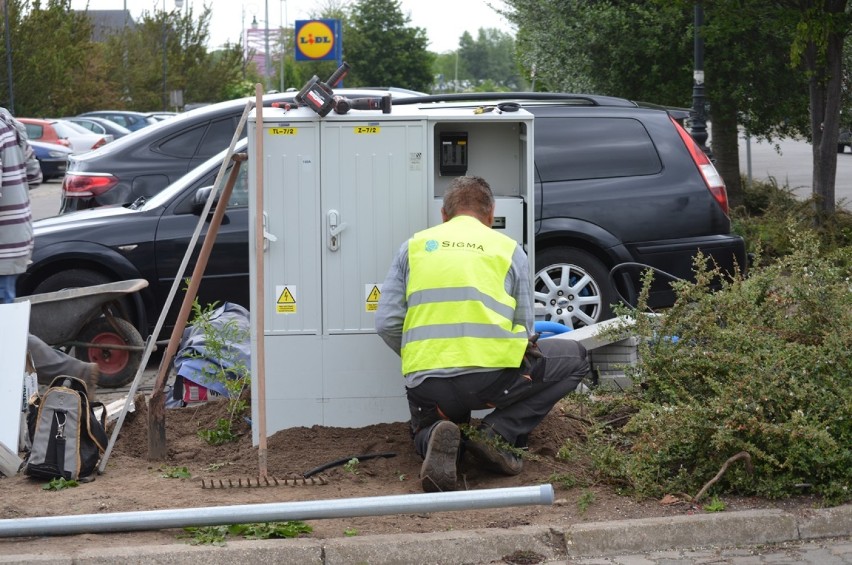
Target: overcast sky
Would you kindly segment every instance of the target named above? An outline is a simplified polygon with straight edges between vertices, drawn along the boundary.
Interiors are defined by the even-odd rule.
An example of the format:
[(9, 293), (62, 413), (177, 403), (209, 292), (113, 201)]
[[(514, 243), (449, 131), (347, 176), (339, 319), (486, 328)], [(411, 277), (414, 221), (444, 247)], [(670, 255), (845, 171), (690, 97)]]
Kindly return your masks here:
[[(430, 41), (429, 49), (438, 52), (452, 51), (457, 47), (459, 37), (467, 30), (475, 39), (478, 28), (495, 28), (514, 34), (510, 24), (488, 5), (503, 7), (503, 0), (401, 0), (402, 12), (410, 17), (410, 25), (425, 28)], [(215, 48), (228, 41), (235, 42), (239, 40), (242, 29), (249, 26), (253, 18), (257, 18), (262, 29), (268, 7), (270, 28), (277, 28), (286, 20), (292, 26), (294, 21), (308, 19), (325, 4), (322, 0), (185, 0), (184, 7), (191, 6), (195, 14), (199, 13), (205, 3), (213, 7), (210, 29), (210, 47)], [(71, 0), (72, 9), (83, 10), (88, 5), (89, 9), (128, 9), (135, 18), (145, 11), (150, 11), (175, 8), (175, 0)]]

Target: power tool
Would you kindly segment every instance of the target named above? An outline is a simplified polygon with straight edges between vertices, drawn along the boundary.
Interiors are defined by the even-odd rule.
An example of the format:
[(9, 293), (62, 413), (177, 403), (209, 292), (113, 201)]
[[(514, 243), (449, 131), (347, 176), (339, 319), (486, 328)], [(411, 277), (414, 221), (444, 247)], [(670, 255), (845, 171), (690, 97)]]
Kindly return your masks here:
[(351, 99), (341, 96), (333, 96), (333, 108), (336, 113), (341, 114), (346, 114), (350, 109), (363, 110), (380, 110), (386, 114), (391, 112), (392, 98), (390, 94), (380, 97), (370, 97)]
[(333, 93), (332, 88), (344, 78), (348, 73), (350, 66), (344, 61), (328, 79), (325, 83), (321, 82), (315, 74), (311, 79), (310, 78), (294, 98), (297, 104), (308, 106), (313, 110), (321, 117), (326, 116), (331, 110), (333, 106)]

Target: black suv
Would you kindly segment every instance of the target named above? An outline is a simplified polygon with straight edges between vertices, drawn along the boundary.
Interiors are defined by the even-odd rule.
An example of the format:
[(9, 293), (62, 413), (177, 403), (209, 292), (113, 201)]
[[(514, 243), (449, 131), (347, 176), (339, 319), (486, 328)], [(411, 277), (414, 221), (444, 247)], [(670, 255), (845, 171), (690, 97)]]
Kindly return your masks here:
[[(537, 93), (470, 93), (408, 98), (393, 104), (432, 103), (467, 101), (484, 109), (512, 109), (516, 104), (535, 115), (535, 216), (536, 220), (535, 301), (545, 307), (546, 318), (576, 328), (612, 317), (611, 304), (618, 302), (617, 292), (633, 303), (639, 288), (640, 267), (613, 269), (617, 264), (634, 263), (648, 265), (676, 277), (692, 279), (694, 259), (699, 252), (728, 273), (745, 269), (747, 259), (743, 239), (731, 233), (726, 190), (720, 174), (680, 124), (689, 116), (688, 110), (638, 104), (625, 99), (601, 96)], [(658, 273), (649, 299), (652, 307), (670, 306), (674, 297), (667, 278)]]

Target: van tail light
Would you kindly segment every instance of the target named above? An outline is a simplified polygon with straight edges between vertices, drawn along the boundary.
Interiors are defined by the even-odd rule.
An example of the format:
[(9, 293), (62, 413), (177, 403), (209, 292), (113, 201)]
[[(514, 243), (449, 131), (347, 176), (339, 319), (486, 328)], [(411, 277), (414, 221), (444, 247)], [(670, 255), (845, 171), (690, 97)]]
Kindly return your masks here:
[(687, 148), (694, 162), (699, 170), (708, 189), (723, 211), (727, 216), (729, 213), (729, 206), (726, 187), (722, 178), (714, 166), (705, 153), (689, 134), (675, 119), (670, 117), (680, 136)]
[(118, 179), (112, 175), (107, 173), (83, 173), (67, 172), (64, 177), (62, 186), (62, 190), (64, 197), (74, 198), (98, 196), (108, 191), (118, 184)]

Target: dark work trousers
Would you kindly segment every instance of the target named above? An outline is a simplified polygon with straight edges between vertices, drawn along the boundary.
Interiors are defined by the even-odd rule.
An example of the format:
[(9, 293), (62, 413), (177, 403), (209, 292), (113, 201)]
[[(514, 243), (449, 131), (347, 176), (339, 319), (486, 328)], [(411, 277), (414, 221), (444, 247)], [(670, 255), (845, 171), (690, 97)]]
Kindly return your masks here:
[(31, 356), (36, 371), (38, 384), (49, 385), (56, 376), (64, 375), (78, 377), (85, 381), (88, 364), (53, 348), (34, 335), (28, 334), (28, 350)]
[(416, 452), (424, 457), (432, 429), (440, 420), (449, 420), (458, 424), (470, 423), (471, 410), (495, 409), (482, 420), (509, 443), (517, 447), (526, 447), (527, 436), (542, 420), (559, 400), (575, 389), (590, 370), (585, 348), (573, 340), (548, 338), (538, 342), (542, 357), (536, 360), (531, 371), (520, 368), (508, 368), (485, 372), (471, 373), (453, 377), (429, 377), (417, 386), (406, 390), (411, 414), (411, 425)]

